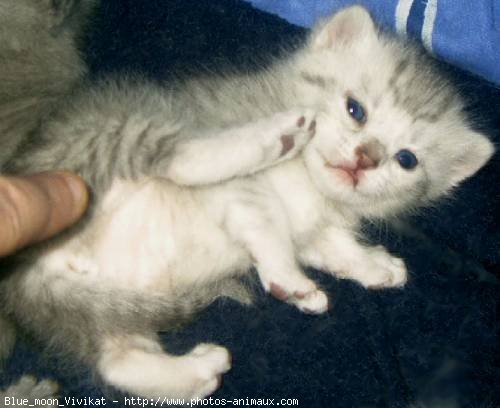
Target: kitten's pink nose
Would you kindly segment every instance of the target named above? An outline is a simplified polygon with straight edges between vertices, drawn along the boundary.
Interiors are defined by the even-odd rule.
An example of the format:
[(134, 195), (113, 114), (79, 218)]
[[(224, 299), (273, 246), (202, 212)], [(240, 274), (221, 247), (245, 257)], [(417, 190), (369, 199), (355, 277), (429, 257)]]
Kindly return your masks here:
[(383, 158), (384, 150), (383, 146), (377, 140), (373, 140), (366, 143), (359, 145), (355, 150), (355, 154), (357, 158), (357, 167), (362, 170), (373, 169), (377, 167), (382, 159)]

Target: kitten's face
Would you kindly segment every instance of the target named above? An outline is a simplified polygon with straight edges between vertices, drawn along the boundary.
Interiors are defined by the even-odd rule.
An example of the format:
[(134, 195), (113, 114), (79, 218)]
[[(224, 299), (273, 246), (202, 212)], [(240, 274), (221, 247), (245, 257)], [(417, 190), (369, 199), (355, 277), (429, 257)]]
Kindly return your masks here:
[(301, 71), (305, 86), (321, 103), (316, 136), (304, 151), (304, 157), (312, 178), (320, 190), (335, 200), (344, 203), (366, 215), (384, 215), (423, 204), (445, 193), (462, 180), (470, 176), (483, 166), (493, 153), (493, 147), (486, 137), (469, 129), (464, 119), (461, 100), (448, 83), (435, 72), (427, 58), (411, 48), (405, 48), (399, 43), (379, 35), (366, 11), (359, 7), (352, 7), (340, 13), (313, 33), (310, 48), (304, 55)]

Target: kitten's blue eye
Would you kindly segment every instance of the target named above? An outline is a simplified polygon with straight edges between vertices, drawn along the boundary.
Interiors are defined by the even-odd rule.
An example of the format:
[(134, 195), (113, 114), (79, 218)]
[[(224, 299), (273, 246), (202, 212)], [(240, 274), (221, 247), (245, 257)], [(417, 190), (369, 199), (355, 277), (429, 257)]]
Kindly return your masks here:
[(364, 107), (356, 100), (350, 97), (348, 97), (346, 107), (349, 114), (354, 120), (360, 124), (364, 124), (366, 122), (367, 116)]
[(396, 160), (397, 160), (401, 167), (407, 170), (410, 170), (414, 168), (418, 165), (418, 160), (416, 156), (410, 151), (405, 149), (401, 149), (395, 156)]

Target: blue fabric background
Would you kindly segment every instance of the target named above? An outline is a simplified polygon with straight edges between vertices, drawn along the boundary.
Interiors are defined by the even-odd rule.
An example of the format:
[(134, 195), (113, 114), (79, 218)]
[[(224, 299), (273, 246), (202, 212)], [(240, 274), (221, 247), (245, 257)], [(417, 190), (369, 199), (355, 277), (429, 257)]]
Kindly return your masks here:
[[(373, 241), (384, 243), (393, 251), (405, 258), (410, 270), (410, 280), (405, 290), (367, 291), (349, 281), (338, 281), (313, 271), (308, 272), (330, 292), (333, 309), (323, 316), (311, 317), (260, 293), (255, 307), (246, 308), (227, 300), (218, 301), (202, 314), (198, 320), (181, 331), (164, 335), (165, 347), (180, 352), (201, 341), (213, 341), (228, 347), (233, 354), (233, 369), (224, 378), (224, 386), (213, 396), (219, 398), (297, 398), (303, 408), (409, 407), (411, 403), (426, 408), (460, 407), (477, 408), (498, 406), (496, 359), (499, 354), (496, 335), (500, 254), (499, 215), (500, 205), (499, 182), (500, 166), (497, 154), (491, 163), (459, 189), (453, 198), (409, 221), (415, 227), (411, 233), (400, 234), (381, 226), (370, 231)], [(305, 30), (265, 13), (252, 9), (248, 3), (235, 0), (106, 0), (96, 19), (86, 49), (93, 76), (137, 72), (156, 80), (168, 80), (175, 71), (217, 70), (226, 63), (247, 70), (264, 63), (281, 52), (283, 46), (298, 43), (304, 38)], [(0, 385), (7, 384), (26, 372), (43, 377), (55, 378), (61, 385), (61, 395), (75, 397), (114, 397), (124, 401), (114, 391), (95, 388), (91, 377), (84, 369), (74, 365), (62, 365), (55, 359), (41, 357), (33, 346), (21, 343), (0, 377)], [(450, 74), (457, 82), (470, 103), (470, 110), (476, 124), (498, 142), (500, 138), (500, 92), (482, 82), (450, 68)], [(108, 403), (114, 408), (124, 405)]]

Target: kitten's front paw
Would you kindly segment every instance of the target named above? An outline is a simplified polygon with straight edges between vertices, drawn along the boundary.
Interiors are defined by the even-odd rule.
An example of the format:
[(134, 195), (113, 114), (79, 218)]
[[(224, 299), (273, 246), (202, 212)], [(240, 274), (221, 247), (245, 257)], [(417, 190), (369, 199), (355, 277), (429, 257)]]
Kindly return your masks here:
[(383, 250), (376, 250), (371, 254), (370, 261), (371, 261), (363, 274), (358, 275), (357, 280), (365, 287), (371, 289), (380, 289), (394, 287), (403, 287), (407, 281), (407, 269), (403, 260), (392, 256), (382, 249)]
[(41, 407), (49, 408), (55, 406), (51, 403), (54, 402), (58, 389), (58, 385), (54, 382), (49, 380), (45, 380), (38, 382), (33, 376), (23, 376), (17, 383), (7, 388), (4, 392), (0, 392), (0, 399), (2, 395), (10, 397), (28, 398), (30, 403), (33, 404), (35, 399), (42, 400), (42, 399), (47, 400), (48, 404)]
[(208, 344), (204, 343), (197, 346), (190, 352), (188, 356), (192, 361), (191, 366), (194, 371), (194, 375), (190, 378), (189, 391), (186, 395), (190, 398), (203, 398), (213, 393), (220, 387), (223, 374), (230, 370), (231, 366), (231, 358), (227, 349), (213, 344)]
[(308, 280), (308, 284), (302, 287), (293, 289), (276, 283), (270, 283), (269, 292), (276, 298), (291, 304), (295, 306), (304, 313), (313, 314), (322, 314), (329, 310), (329, 301), (327, 295), (322, 291), (317, 288), (315, 284)]
[(269, 152), (269, 159), (279, 161), (291, 158), (298, 154), (314, 135), (316, 130), (316, 114), (313, 110), (307, 109), (294, 109), (290, 111), (276, 114), (273, 120), (277, 128), (277, 132), (274, 136), (274, 140), (270, 146), (265, 149)]

